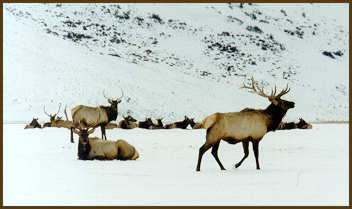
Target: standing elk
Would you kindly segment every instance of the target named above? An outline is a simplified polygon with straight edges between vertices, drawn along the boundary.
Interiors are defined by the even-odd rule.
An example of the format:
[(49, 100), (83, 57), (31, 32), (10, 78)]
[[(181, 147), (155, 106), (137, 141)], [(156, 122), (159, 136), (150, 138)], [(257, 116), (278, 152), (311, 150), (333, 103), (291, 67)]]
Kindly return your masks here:
[(38, 118), (33, 118), (30, 124), (26, 125), (24, 129), (35, 128), (42, 128), (38, 121)]
[(126, 117), (123, 116), (124, 119), (119, 122), (118, 127), (124, 129), (132, 129), (138, 127), (138, 126), (136, 122), (137, 120), (131, 116), (129, 115)]
[[(118, 111), (117, 105), (121, 102), (124, 95), (122, 90), (121, 88), (122, 94), (123, 95), (115, 100), (106, 97), (104, 91), (103, 92), (104, 97), (107, 99), (110, 106), (103, 106), (93, 107), (82, 105), (75, 106), (71, 111), (71, 115), (73, 120), (73, 126), (77, 128), (78, 127), (82, 126), (82, 125), (86, 127), (94, 127), (94, 128), (99, 126), (101, 127), (102, 139), (106, 139), (105, 126), (110, 122), (117, 119)], [(73, 128), (71, 128), (71, 141), (73, 144)]]
[(170, 124), (165, 125), (165, 129), (169, 129), (176, 128), (186, 129), (189, 124), (191, 123), (191, 119), (186, 116), (184, 116), (184, 120), (182, 121), (175, 122)]
[(57, 113), (52, 115), (47, 113), (44, 105), (44, 113), (50, 118), (50, 122), (45, 123), (43, 126), (43, 128), (46, 127), (58, 127), (58, 128), (62, 127), (70, 129), (73, 125), (72, 121), (69, 121), (67, 117), (66, 106), (64, 111), (66, 116), (66, 120), (62, 120), (62, 118), (56, 115), (59, 113), (61, 107), (61, 103), (60, 102), (59, 108)]
[(131, 145), (124, 140), (121, 139), (116, 141), (108, 140), (103, 140), (96, 137), (87, 137), (94, 132), (95, 128), (91, 128), (89, 131), (89, 128), (78, 128), (80, 129), (73, 128), (74, 133), (79, 134), (78, 155), (79, 160), (91, 160), (95, 159), (102, 160), (111, 160), (115, 159), (122, 160), (135, 160), (139, 158), (139, 154), (135, 147)]
[(294, 108), (295, 104), (294, 102), (288, 101), (281, 99), (281, 96), (287, 94), (290, 90), (287, 85), (280, 93), (276, 95), (276, 85), (274, 91), (272, 90), (270, 96), (264, 93), (263, 87), (261, 90), (252, 77), (251, 80), (251, 86), (247, 86), (243, 84), (242, 88), (247, 88), (253, 91), (252, 92), (268, 99), (271, 103), (265, 110), (257, 110), (249, 108), (245, 111), (224, 113), (215, 113), (205, 118), (202, 122), (202, 126), (207, 130), (206, 135), (206, 142), (200, 147), (196, 171), (200, 171), (201, 161), (203, 155), (208, 149), (212, 148), (211, 153), (222, 170), (226, 170), (225, 169), (219, 159), (217, 153), (221, 139), (231, 144), (235, 144), (239, 142), (242, 142), (244, 152), (244, 156), (235, 166), (236, 168), (240, 166), (244, 160), (248, 157), (249, 152), (248, 148), (251, 141), (256, 161), (256, 168), (260, 169), (258, 157), (259, 157), (259, 153), (258, 149), (260, 141), (267, 132), (276, 130), (289, 108)]

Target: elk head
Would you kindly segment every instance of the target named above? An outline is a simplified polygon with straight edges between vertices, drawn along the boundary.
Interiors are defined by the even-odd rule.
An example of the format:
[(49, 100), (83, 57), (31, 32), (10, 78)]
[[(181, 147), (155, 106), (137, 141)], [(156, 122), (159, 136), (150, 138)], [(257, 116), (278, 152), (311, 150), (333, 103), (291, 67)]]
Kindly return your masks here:
[(255, 93), (263, 97), (268, 98), (269, 101), (274, 105), (285, 111), (286, 111), (291, 108), (294, 108), (295, 103), (290, 101), (288, 101), (281, 99), (281, 95), (282, 96), (286, 94), (290, 91), (290, 88), (288, 88), (288, 83), (286, 86), (280, 93), (276, 94), (277, 89), (276, 86), (276, 84), (274, 90), (272, 90), (270, 96), (264, 93), (264, 89), (259, 87), (257, 82), (255, 82), (253, 77), (251, 77), (251, 86), (246, 86), (243, 82), (243, 86), (240, 88), (246, 88), (252, 90), (252, 93)]
[(312, 129), (312, 125), (306, 122), (304, 119), (300, 118), (299, 119), (299, 123), (297, 123), (297, 127), (301, 129)]
[(192, 124), (192, 121), (194, 124), (194, 118), (189, 118), (189, 117), (185, 115), (184, 118), (183, 122), (188, 124)]
[(73, 132), (80, 136), (79, 137), (78, 154), (79, 159), (85, 160), (88, 158), (88, 154), (89, 154), (91, 148), (90, 147), (88, 136), (94, 132), (95, 130), (95, 128), (93, 128), (89, 130), (89, 128), (82, 128), (76, 129), (78, 128), (73, 128)]
[(112, 107), (117, 109), (117, 105), (121, 102), (124, 95), (124, 93), (122, 89), (121, 90), (122, 94), (121, 97), (119, 97), (115, 100), (111, 98), (109, 98), (105, 95), (105, 91), (103, 89), (103, 95), (108, 101), (108, 102), (111, 106)]
[[(59, 104), (59, 108), (57, 112), (58, 113), (56, 113), (52, 115), (47, 113), (45, 109), (45, 104), (44, 107), (44, 112), (48, 117), (49, 115), (50, 121), (50, 122), (54, 122), (56, 119), (56, 117), (59, 112), (61, 107), (61, 103)], [(61, 117), (58, 117), (58, 119), (61, 119)]]

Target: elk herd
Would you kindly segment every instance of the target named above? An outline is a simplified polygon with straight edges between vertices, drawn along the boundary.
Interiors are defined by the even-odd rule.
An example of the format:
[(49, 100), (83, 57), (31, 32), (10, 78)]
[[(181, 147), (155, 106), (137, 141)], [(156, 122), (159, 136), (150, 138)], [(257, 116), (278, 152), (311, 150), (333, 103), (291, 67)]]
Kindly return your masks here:
[[(295, 107), (295, 103), (281, 99), (282, 96), (290, 92), (288, 85), (278, 93), (276, 85), (269, 96), (264, 91), (252, 77), (250, 85), (243, 84), (241, 88), (248, 89), (253, 93), (268, 99), (270, 103), (265, 109), (261, 109), (245, 108), (238, 112), (232, 112), (224, 113), (216, 112), (204, 118), (201, 122), (197, 122), (185, 115), (183, 120), (167, 124), (162, 123), (163, 118), (158, 118), (154, 121), (149, 117), (142, 121), (138, 121), (130, 115), (124, 116), (122, 120), (117, 123), (112, 122), (117, 120), (118, 112), (118, 106), (122, 101), (124, 95), (123, 90), (121, 96), (116, 99), (108, 98), (103, 90), (103, 96), (106, 98), (109, 105), (105, 106), (101, 105), (96, 107), (81, 105), (74, 106), (71, 110), (72, 121), (68, 118), (66, 108), (64, 108), (65, 120), (57, 116), (61, 108), (60, 102), (58, 110), (55, 114), (48, 114), (44, 105), (44, 113), (48, 116), (50, 121), (40, 125), (37, 118), (33, 118), (32, 122), (24, 127), (26, 128), (33, 128), (62, 127), (70, 130), (70, 141), (74, 144), (73, 133), (77, 134), (79, 138), (78, 143), (78, 159), (83, 160), (90, 160), (94, 159), (105, 160), (110, 160), (114, 159), (123, 160), (135, 160), (140, 156), (136, 148), (123, 139), (113, 140), (107, 140), (106, 133), (106, 129), (111, 129), (115, 128), (128, 129), (138, 128), (147, 129), (186, 129), (190, 126), (193, 129), (206, 129), (205, 143), (199, 149), (196, 171), (200, 171), (203, 154), (211, 148), (211, 153), (221, 170), (225, 170), (218, 156), (218, 151), (221, 139), (231, 144), (242, 143), (244, 155), (242, 159), (234, 165), (237, 169), (249, 155), (249, 143), (252, 143), (253, 150), (256, 162), (256, 169), (260, 169), (259, 160), (259, 144), (267, 132), (278, 130), (293, 129), (297, 128), (302, 129), (311, 129), (312, 125), (300, 118), (298, 123), (292, 122), (282, 122), (282, 120), (288, 110)], [(99, 126), (101, 130), (101, 138), (95, 137), (89, 137)]]

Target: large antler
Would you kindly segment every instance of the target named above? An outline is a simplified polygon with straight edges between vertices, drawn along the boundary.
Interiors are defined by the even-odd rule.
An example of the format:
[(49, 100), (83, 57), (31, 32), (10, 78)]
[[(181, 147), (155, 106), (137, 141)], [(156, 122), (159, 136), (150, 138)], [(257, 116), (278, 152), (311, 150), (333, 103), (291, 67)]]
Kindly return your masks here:
[(59, 103), (59, 108), (56, 114), (55, 113), (55, 117), (59, 112), (61, 108), (61, 105), (63, 104)]
[(44, 112), (47, 116), (52, 117), (46, 112), (45, 108), (45, 104), (44, 107)]
[(243, 86), (240, 88), (246, 88), (252, 90), (252, 92), (264, 97), (268, 98), (270, 101), (274, 99), (278, 99), (285, 94), (286, 94), (291, 90), (288, 88), (288, 84), (287, 84), (285, 89), (283, 89), (280, 93), (276, 95), (276, 90), (277, 92), (276, 84), (274, 90), (272, 90), (270, 96), (264, 93), (264, 91), (262, 87), (261, 89), (256, 81), (255, 83), (253, 76), (251, 78), (251, 86), (248, 86), (243, 83)]
[(282, 90), (276, 97), (276, 98), (280, 98), (282, 96), (286, 94), (290, 91), (290, 88), (288, 88), (288, 83), (285, 88), (285, 89)]
[[(105, 94), (105, 90), (103, 90), (103, 96), (107, 99), (110, 104), (113, 100), (112, 98), (108, 98)], [(121, 90), (122, 94), (121, 97), (118, 97), (117, 101), (122, 101), (120, 100), (124, 97), (124, 93), (122, 87)]]
[(57, 112), (57, 113), (52, 115), (47, 113), (45, 109), (45, 104), (44, 107), (44, 112), (47, 116), (52, 117), (56, 117), (56, 116), (59, 112), (62, 104), (60, 102), (59, 104), (59, 108)]
[(105, 94), (105, 90), (103, 90), (103, 94), (104, 98), (106, 98), (110, 104), (112, 101), (112, 99), (107, 97)]
[(118, 98), (118, 100), (120, 100), (124, 97), (124, 93), (122, 88), (120, 88), (122, 93), (121, 97)]
[(67, 109), (67, 105), (65, 105), (64, 112), (66, 119), (67, 122), (69, 120), (68, 117), (66, 109)]

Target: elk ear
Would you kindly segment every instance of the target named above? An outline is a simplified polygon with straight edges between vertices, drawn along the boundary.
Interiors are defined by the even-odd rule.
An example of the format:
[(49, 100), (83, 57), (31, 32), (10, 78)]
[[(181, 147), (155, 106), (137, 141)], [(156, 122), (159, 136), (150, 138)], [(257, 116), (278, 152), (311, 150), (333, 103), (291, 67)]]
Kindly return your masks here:
[(116, 100), (117, 104), (121, 103), (122, 100), (118, 99)]

